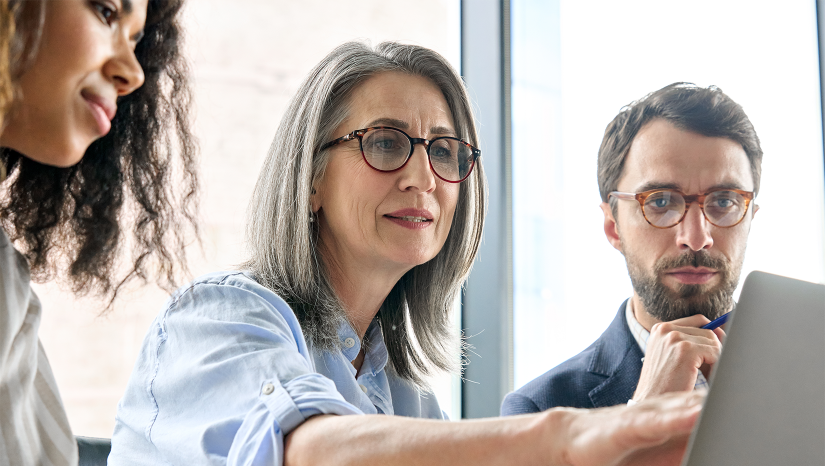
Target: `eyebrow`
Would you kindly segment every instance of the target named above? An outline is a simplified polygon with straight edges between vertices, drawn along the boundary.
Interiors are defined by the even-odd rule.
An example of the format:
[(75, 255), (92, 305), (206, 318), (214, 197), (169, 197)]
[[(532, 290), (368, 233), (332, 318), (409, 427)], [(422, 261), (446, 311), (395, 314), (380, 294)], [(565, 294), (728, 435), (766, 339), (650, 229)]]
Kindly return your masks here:
[[(637, 188), (636, 192), (643, 192), (660, 189), (668, 189), (681, 191), (681, 185), (674, 183), (648, 182)], [(711, 186), (708, 191), (720, 189), (734, 189), (745, 190), (739, 183), (731, 182), (724, 182)]]
[[(380, 118), (375, 120), (374, 120), (367, 125), (368, 127), (381, 126), (389, 126), (404, 130), (409, 130), (410, 125), (406, 121), (390, 118)], [(431, 134), (455, 136), (455, 131), (449, 128), (442, 126), (435, 126), (430, 128), (430, 132)]]
[(122, 0), (122, 9), (125, 14), (131, 14), (133, 9), (133, 5), (131, 0)]

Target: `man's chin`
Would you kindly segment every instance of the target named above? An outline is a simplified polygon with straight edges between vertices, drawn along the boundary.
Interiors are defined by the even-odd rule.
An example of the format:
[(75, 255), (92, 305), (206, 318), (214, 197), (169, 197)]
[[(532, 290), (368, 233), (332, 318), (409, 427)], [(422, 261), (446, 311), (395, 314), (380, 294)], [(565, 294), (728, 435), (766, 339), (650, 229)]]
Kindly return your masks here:
[(707, 284), (679, 284), (676, 289), (668, 287), (672, 294), (671, 298), (675, 300), (681, 300), (691, 302), (700, 302), (705, 300), (708, 295), (717, 291), (717, 287)]
[[(650, 312), (653, 316), (662, 321), (669, 321), (701, 314), (712, 320), (728, 311), (722, 308), (730, 307), (725, 298), (720, 286), (714, 286), (706, 285), (682, 285), (675, 289), (668, 286), (662, 286), (661, 290), (666, 290), (664, 302), (652, 303), (654, 308), (660, 308), (660, 312)], [(662, 312), (665, 307), (668, 311)]]

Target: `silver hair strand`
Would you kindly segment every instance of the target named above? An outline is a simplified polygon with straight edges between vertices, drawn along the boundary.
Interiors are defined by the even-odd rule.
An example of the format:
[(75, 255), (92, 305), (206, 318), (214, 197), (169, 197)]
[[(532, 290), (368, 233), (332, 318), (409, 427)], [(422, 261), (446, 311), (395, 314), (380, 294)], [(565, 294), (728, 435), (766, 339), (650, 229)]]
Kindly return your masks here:
[[(252, 272), (258, 281), (284, 298), (296, 313), (308, 343), (320, 349), (331, 350), (339, 347), (337, 331), (346, 314), (331, 285), (330, 279), (318, 252), (318, 222), (311, 222), (310, 198), (313, 185), (323, 177), (328, 155), (320, 146), (332, 138), (334, 130), (348, 117), (350, 97), (355, 89), (370, 77), (379, 73), (392, 71), (425, 77), (440, 88), (452, 113), (456, 131), (461, 138), (478, 147), (478, 138), (469, 99), (461, 78), (442, 56), (428, 48), (385, 41), (374, 48), (361, 43), (351, 42), (337, 47), (309, 73), (282, 118), (256, 185), (250, 205), (247, 232), (248, 260), (242, 265)], [(391, 368), (401, 377), (421, 387), (425, 387), (424, 378), (434, 369), (456, 371), (460, 369), (456, 352), (459, 345), (450, 326), (449, 313), (469, 273), (480, 244), (487, 200), (487, 187), (480, 158), (470, 177), (460, 185), (459, 197), (450, 231), (442, 250), (431, 260), (408, 271), (392, 289), (378, 312), (378, 317), (387, 347)]]

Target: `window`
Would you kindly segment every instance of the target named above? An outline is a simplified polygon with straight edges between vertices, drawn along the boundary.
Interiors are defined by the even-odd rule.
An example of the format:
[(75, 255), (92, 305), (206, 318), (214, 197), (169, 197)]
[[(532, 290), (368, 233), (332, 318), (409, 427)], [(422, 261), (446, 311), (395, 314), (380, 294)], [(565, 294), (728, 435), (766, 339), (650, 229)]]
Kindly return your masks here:
[[(196, 134), (200, 138), (202, 190), (201, 202), (204, 255), (195, 247), (189, 252), (194, 275), (237, 267), (244, 257), (243, 242), (246, 206), (281, 115), (306, 73), (337, 45), (350, 40), (367, 40), (374, 45), (384, 40), (398, 40), (432, 47), (460, 68), (460, 6), (458, 0), (421, 0), (414, 4), (371, 0), (352, 1), (320, 0), (296, 3), (284, 2), (188, 0), (186, 22), (188, 51), (192, 66)], [(96, 317), (105, 304), (90, 300), (78, 300), (53, 284), (35, 287), (44, 307), (40, 336), (51, 363), (75, 435), (111, 437), (117, 401), (122, 396), (145, 333), (166, 299), (166, 294), (155, 287), (132, 289), (122, 295), (111, 315)], [(432, 381), (442, 408), (454, 418), (459, 416), (455, 382), (448, 376)]]
[(604, 238), (596, 173), (596, 157), (605, 127), (624, 105), (675, 81), (686, 81), (705, 86), (717, 85), (743, 107), (757, 130), (764, 152), (761, 190), (755, 201), (761, 208), (753, 222), (742, 277), (756, 269), (816, 282), (825, 282), (825, 246), (822, 137), (815, 2), (770, 3), (735, 0), (679, 3), (644, 0), (588, 2), (549, 0), (512, 0), (512, 36), (514, 328), (514, 384), (517, 388), (587, 347), (605, 330), (621, 304), (632, 292), (624, 259)]

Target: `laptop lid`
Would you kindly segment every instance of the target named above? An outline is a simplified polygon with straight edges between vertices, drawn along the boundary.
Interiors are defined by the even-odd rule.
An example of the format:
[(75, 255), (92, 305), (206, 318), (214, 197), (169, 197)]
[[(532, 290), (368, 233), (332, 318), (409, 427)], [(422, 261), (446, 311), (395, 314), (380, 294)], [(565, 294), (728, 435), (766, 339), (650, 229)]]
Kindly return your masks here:
[(745, 281), (736, 310), (730, 322), (722, 353), (709, 380), (710, 389), (698, 423), (692, 434), (683, 466), (825, 465), (825, 286), (760, 272), (751, 272)]

